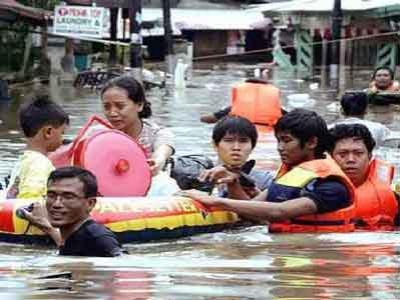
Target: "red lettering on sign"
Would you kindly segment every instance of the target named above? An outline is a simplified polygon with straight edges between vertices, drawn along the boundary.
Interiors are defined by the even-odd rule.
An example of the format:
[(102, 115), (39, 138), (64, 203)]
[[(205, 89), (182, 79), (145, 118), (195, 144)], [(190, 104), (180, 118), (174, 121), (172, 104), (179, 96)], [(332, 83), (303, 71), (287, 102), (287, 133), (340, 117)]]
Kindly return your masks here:
[(64, 8), (60, 8), (58, 13), (60, 16), (64, 16), (68, 14), (68, 10)]

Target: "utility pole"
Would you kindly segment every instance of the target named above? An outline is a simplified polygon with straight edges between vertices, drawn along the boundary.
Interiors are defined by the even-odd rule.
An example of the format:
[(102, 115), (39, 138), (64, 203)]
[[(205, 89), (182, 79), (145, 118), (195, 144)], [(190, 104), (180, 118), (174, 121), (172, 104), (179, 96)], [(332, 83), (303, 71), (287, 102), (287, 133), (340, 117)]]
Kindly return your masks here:
[(132, 68), (132, 72), (136, 79), (142, 81), (142, 69), (143, 65), (142, 52), (142, 38), (141, 34), (142, 12), (142, 0), (132, 0), (132, 6), (129, 11), (130, 23), (130, 32), (131, 36), (130, 43), (131, 43), (130, 48), (130, 67)]
[(164, 30), (165, 48), (164, 52), (165, 56), (166, 66), (166, 73), (173, 73), (173, 53), (174, 55), (173, 46), (173, 36), (171, 26), (171, 9), (170, 0), (164, 0), (162, 1), (163, 13), (163, 24)]
[(331, 79), (337, 79), (338, 75), (338, 67), (340, 59), (340, 44), (342, 24), (343, 15), (341, 7), (341, 0), (334, 0), (334, 5), (333, 10), (331, 15), (332, 19), (332, 38), (334, 42), (332, 44), (332, 59), (330, 68), (331, 72)]
[[(117, 7), (113, 7), (109, 9), (110, 11), (110, 37), (112, 41), (117, 41), (117, 31), (118, 13), (118, 9)], [(114, 66), (117, 62), (117, 47), (115, 44), (111, 45), (110, 46), (109, 65)]]
[(332, 52), (332, 56), (333, 64), (337, 64), (339, 63), (340, 51), (340, 42), (341, 36), (342, 22), (343, 16), (341, 6), (341, 0), (334, 0), (334, 5), (332, 13), (332, 37), (335, 42), (333, 44)]

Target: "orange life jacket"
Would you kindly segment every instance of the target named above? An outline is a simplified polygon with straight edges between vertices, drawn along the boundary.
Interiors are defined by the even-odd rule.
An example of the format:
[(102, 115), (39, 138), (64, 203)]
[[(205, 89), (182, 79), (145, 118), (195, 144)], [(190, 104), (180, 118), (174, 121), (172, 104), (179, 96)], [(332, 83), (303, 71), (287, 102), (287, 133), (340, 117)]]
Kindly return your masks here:
[[(386, 89), (380, 91), (389, 92), (400, 92), (400, 86), (399, 82), (394, 80), (390, 86)], [(373, 92), (377, 92), (379, 90), (376, 86), (376, 85), (375, 81), (372, 81), (369, 86), (369, 90)]]
[(332, 158), (328, 157), (325, 159), (320, 159), (305, 162), (288, 171), (287, 167), (284, 166), (278, 171), (276, 183), (291, 186), (304, 187), (313, 180), (319, 178), (325, 178), (333, 176), (339, 179), (348, 189), (351, 203), (348, 207), (333, 212), (309, 215), (295, 218), (289, 221), (283, 222), (271, 223), (269, 227), (269, 232), (293, 232), (297, 233), (316, 232), (349, 232), (354, 231), (354, 227), (355, 208), (354, 204), (355, 194), (355, 188), (351, 182)]
[(280, 99), (280, 90), (271, 84), (256, 83), (250, 82), (246, 82), (235, 86), (232, 90), (232, 106), (230, 114), (240, 116), (246, 118), (256, 125), (272, 127), (282, 115)]
[(394, 173), (394, 167), (388, 163), (374, 159), (370, 163), (367, 180), (360, 186), (356, 188), (356, 193), (357, 197), (356, 204), (356, 217), (357, 221), (356, 226), (358, 228), (370, 230), (394, 230), (394, 221), (398, 211), (398, 204), (395, 196), (391, 188), (391, 184)]

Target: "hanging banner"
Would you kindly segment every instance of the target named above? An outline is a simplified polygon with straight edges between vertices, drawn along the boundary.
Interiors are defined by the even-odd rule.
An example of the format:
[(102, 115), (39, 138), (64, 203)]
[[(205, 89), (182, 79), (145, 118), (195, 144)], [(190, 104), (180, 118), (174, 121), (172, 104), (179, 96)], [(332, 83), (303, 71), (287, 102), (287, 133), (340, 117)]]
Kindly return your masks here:
[(78, 36), (95, 37), (102, 38), (104, 19), (104, 8), (100, 7), (71, 6), (56, 6), (54, 13), (54, 34), (69, 35)]

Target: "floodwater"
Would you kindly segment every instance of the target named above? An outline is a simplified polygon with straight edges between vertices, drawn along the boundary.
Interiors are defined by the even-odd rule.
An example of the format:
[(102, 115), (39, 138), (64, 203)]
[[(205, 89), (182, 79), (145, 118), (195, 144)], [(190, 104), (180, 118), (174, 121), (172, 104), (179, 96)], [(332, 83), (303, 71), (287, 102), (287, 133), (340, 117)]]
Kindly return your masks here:
[[(178, 240), (126, 245), (129, 255), (119, 258), (72, 258), (58, 257), (56, 250), (24, 245), (0, 244), (0, 299), (247, 299), (400, 299), (400, 235), (396, 232), (388, 233), (314, 234), (269, 235), (265, 226), (255, 226), (217, 233), (198, 235)], [(176, 135), (177, 154), (205, 153), (215, 157), (209, 142), (212, 125), (200, 124), (199, 117), (202, 113), (211, 112), (228, 104), (232, 85), (241, 81), (254, 66), (234, 64), (216, 66), (203, 65), (193, 73), (192, 85), (183, 91), (176, 91), (165, 97), (163, 90), (154, 89), (148, 93), (157, 122), (171, 128)], [(274, 72), (273, 79), (283, 92), (283, 103), (289, 109), (300, 106), (316, 110), (330, 123), (338, 118), (337, 93), (323, 76), (314, 76), (308, 80), (296, 79), (293, 75)], [(31, 89), (14, 92), (15, 100), (8, 104), (0, 104), (0, 119), (4, 122), (0, 127), (0, 177), (6, 176), (24, 145), (16, 120), (16, 111), (23, 98), (21, 94), (28, 94)], [(71, 126), (68, 136), (73, 137), (91, 114), (102, 113), (98, 94), (90, 91), (78, 90), (52, 82), (51, 87), (52, 96), (62, 104), (71, 116)], [(399, 130), (397, 107), (379, 107), (371, 110), (367, 118), (381, 121), (394, 130)], [(367, 86), (369, 71), (347, 72), (339, 83), (342, 90), (363, 88)], [(274, 162), (279, 159), (273, 144), (263, 144), (257, 149), (255, 156)], [(400, 156), (395, 149), (386, 147), (378, 150), (377, 155), (400, 165)], [(309, 93), (311, 99), (303, 103), (290, 102), (286, 96), (295, 93)], [(65, 272), (72, 278), (58, 278), (38, 279), (39, 276)]]

